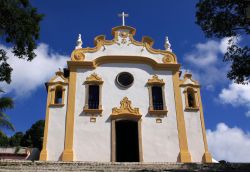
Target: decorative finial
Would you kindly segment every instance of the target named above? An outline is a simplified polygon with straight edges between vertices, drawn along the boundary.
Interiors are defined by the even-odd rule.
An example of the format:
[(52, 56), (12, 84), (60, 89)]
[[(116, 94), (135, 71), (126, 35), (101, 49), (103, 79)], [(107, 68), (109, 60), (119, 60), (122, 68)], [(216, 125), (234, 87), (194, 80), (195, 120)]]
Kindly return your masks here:
[(122, 18), (122, 26), (125, 26), (125, 17), (128, 17), (128, 14), (126, 14), (123, 12), (120, 14), (117, 15)]
[(168, 51), (172, 52), (171, 45), (169, 41), (168, 36), (166, 36), (165, 41), (165, 49)]
[(79, 34), (78, 37), (76, 44), (76, 45), (75, 49), (79, 49), (82, 48), (82, 43), (81, 34)]

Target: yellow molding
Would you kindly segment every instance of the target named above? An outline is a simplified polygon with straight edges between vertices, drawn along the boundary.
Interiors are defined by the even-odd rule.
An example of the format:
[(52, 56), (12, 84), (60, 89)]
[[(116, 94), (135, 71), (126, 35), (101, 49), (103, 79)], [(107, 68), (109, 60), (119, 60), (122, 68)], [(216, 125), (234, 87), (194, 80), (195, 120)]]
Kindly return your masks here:
[[(192, 74), (190, 73), (185, 73), (183, 78), (185, 79), (181, 80), (180, 81), (180, 85), (181, 87), (190, 86), (197, 88), (200, 88), (200, 86), (199, 82), (193, 79), (192, 78)], [(194, 84), (189, 83), (185, 84), (185, 83), (189, 78), (193, 83)]]
[(48, 90), (47, 100), (46, 109), (45, 125), (44, 129), (43, 144), (42, 151), (41, 151), (39, 160), (44, 161), (48, 160), (47, 141), (48, 143), (48, 133), (49, 117), (49, 105), (51, 97), (50, 87), (49, 85)]
[(83, 111), (86, 113), (93, 114), (98, 114), (102, 113), (103, 109), (99, 108), (101, 109), (87, 109), (89, 108), (84, 107)]
[(206, 132), (204, 119), (203, 110), (201, 98), (200, 91), (200, 89), (197, 90), (199, 104), (200, 108), (200, 118), (202, 130), (203, 139), (205, 152), (203, 156), (203, 162), (208, 163), (212, 163), (212, 157), (208, 150), (208, 146), (206, 136)]
[(85, 82), (83, 83), (88, 84), (99, 84), (97, 85), (103, 84), (103, 82), (102, 78), (97, 75), (96, 73), (92, 73), (91, 75), (87, 77)]
[[(84, 61), (85, 57), (84, 53), (92, 53), (96, 52), (101, 49), (101, 47), (105, 46), (106, 45), (110, 45), (117, 44), (118, 38), (118, 30), (122, 30), (124, 29), (129, 31), (129, 33), (128, 35), (130, 43), (128, 44), (133, 44), (137, 46), (142, 46), (146, 48), (148, 52), (152, 53), (153, 54), (160, 54), (164, 56), (163, 61), (163, 63), (177, 63), (177, 59), (175, 54), (169, 51), (165, 50), (160, 50), (152, 48), (152, 47), (154, 40), (147, 36), (143, 36), (142, 41), (136, 41), (133, 37), (135, 34), (135, 29), (131, 27), (127, 26), (119, 26), (112, 29), (112, 33), (114, 36), (113, 40), (106, 40), (104, 35), (100, 35), (96, 37), (95, 37), (94, 41), (95, 47), (92, 48), (88, 47), (84, 48), (76, 49), (71, 53), (71, 60), (74, 61)], [(126, 36), (127, 38), (127, 33)]]
[(147, 84), (150, 85), (162, 85), (160, 86), (165, 85), (165, 81), (164, 83), (163, 79), (159, 79), (158, 76), (159, 75), (153, 75), (151, 79), (148, 79), (148, 80)]
[(168, 110), (163, 109), (165, 110), (157, 110), (149, 109), (149, 113), (150, 115), (163, 116), (167, 115)]
[[(116, 118), (111, 118), (111, 162), (116, 162)], [(138, 118), (133, 118), (125, 117), (124, 119), (132, 120), (137, 121), (138, 125), (138, 136), (139, 152), (139, 162), (143, 162), (143, 156), (142, 139), (142, 134), (141, 127), (142, 119)]]
[(191, 157), (190, 153), (188, 149), (188, 145), (186, 131), (184, 116), (182, 101), (181, 96), (181, 91), (179, 85), (179, 73), (176, 71), (175, 73), (174, 71), (172, 76), (173, 80), (174, 94), (175, 100), (176, 112), (177, 126), (179, 142), (180, 151), (179, 156), (179, 161), (182, 162), (191, 162)]
[[(186, 84), (185, 87), (187, 88), (185, 88), (183, 92), (185, 96), (185, 111), (197, 111), (199, 110), (199, 106), (198, 99), (197, 89), (194, 88), (194, 85), (188, 86), (186, 87)], [(188, 96), (188, 89), (191, 89), (192, 93), (193, 91), (194, 96), (195, 106), (193, 107), (189, 107)]]
[(73, 143), (74, 129), (74, 119), (75, 103), (76, 85), (76, 71), (74, 70), (70, 70), (69, 83), (68, 94), (67, 109), (66, 118), (65, 137), (64, 152), (63, 150), (62, 159), (64, 161), (73, 161), (74, 159)]
[(110, 63), (129, 63), (142, 64), (146, 64), (152, 67), (153, 69), (158, 70), (162, 70), (179, 71), (181, 65), (180, 64), (168, 63), (169, 64), (163, 63), (159, 63), (152, 59), (147, 57), (139, 56), (101, 56), (92, 61), (69, 61), (67, 62), (68, 66), (70, 69), (75, 68), (89, 68), (94, 69), (99, 66), (103, 64)]
[(132, 108), (131, 103), (131, 101), (126, 97), (124, 97), (122, 101), (120, 103), (120, 108), (114, 107), (116, 108), (112, 108), (112, 112), (111, 117), (112, 119), (123, 118), (139, 118), (137, 119), (141, 118), (141, 115), (139, 111), (139, 108)]
[(132, 27), (128, 26), (116, 26), (118, 27), (113, 27), (112, 30), (112, 35), (114, 36), (117, 31), (120, 30), (129, 30), (129, 32), (131, 35), (135, 35), (136, 31), (136, 29)]
[[(65, 89), (64, 84), (58, 83), (53, 84), (49, 85), (54, 87), (50, 89), (51, 94), (51, 98), (50, 102), (49, 107), (53, 106), (57, 107), (61, 107), (64, 106), (65, 98)], [(56, 104), (55, 102), (55, 98), (56, 88), (57, 90), (60, 86), (62, 90), (62, 102), (60, 104)]]
[[(68, 83), (68, 79), (64, 77), (63, 72), (61, 71), (57, 71), (55, 74), (55, 76), (51, 78), (49, 82), (48, 83), (52, 84), (53, 83), (58, 83), (53, 81), (58, 77), (60, 77), (65, 81), (62, 83)], [(62, 81), (57, 81), (60, 82)]]

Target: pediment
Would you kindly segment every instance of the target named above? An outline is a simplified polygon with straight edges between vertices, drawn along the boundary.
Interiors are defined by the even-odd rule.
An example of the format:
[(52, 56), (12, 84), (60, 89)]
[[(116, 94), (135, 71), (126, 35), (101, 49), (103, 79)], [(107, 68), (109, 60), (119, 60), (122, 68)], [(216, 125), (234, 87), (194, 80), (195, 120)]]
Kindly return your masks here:
[(131, 104), (131, 101), (126, 97), (124, 97), (122, 101), (120, 103), (120, 107), (118, 108), (119, 107), (112, 108), (112, 111), (111, 118), (115, 119), (120, 118), (130, 118), (137, 119), (141, 118), (141, 115), (139, 111), (139, 108), (133, 108)]
[(62, 71), (58, 71), (56, 72), (54, 77), (52, 77), (48, 83), (49, 85), (62, 84), (67, 84), (68, 83), (68, 79), (64, 77), (64, 76)]
[(104, 35), (97, 36), (95, 39), (95, 47), (91, 48), (89, 47), (77, 49), (72, 52), (71, 59), (73, 61), (87, 61), (85, 62), (93, 61), (100, 57), (107, 56), (137, 56), (143, 58), (145, 57), (150, 58), (160, 64), (177, 64), (177, 60), (175, 54), (169, 51), (165, 50), (157, 50), (152, 47), (154, 42), (150, 37), (144, 36), (141, 41), (136, 41), (134, 38), (135, 33), (135, 29), (131, 27), (127, 26), (120, 26), (112, 29), (112, 33), (114, 37), (112, 40), (106, 40)]

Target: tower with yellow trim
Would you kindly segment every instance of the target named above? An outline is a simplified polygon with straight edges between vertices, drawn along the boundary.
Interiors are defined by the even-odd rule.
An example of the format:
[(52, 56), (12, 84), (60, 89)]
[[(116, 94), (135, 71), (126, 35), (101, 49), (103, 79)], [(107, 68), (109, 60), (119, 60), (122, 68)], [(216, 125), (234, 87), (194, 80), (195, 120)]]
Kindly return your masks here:
[(153, 40), (145, 35), (140, 42), (134, 39), (135, 29), (128, 26), (119, 26), (112, 29), (113, 40), (106, 40), (102, 34), (94, 39), (95, 47), (91, 48), (82, 48), (82, 42), (80, 34), (76, 47), (67, 63), (67, 70), (56, 72), (56, 75), (47, 83), (48, 97), (47, 95), (46, 118), (43, 145), (39, 160), (48, 161), (87, 161), (112, 162), (213, 162), (208, 150), (199, 83), (192, 79), (191, 73), (185, 73), (181, 80), (180, 65), (177, 61), (176, 55), (172, 52), (168, 38), (166, 38), (165, 50), (157, 50), (153, 48)]

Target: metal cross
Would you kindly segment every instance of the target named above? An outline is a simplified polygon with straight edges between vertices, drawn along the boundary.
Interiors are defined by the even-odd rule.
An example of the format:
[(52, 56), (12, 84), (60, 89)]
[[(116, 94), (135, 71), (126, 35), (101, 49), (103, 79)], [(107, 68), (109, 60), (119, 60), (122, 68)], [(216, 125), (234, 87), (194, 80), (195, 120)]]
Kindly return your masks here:
[(128, 14), (125, 14), (123, 11), (122, 14), (118, 14), (119, 17), (122, 17), (122, 25), (125, 26), (125, 17), (128, 17)]

